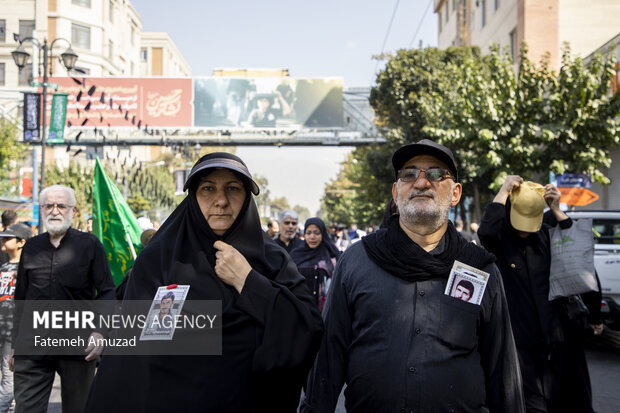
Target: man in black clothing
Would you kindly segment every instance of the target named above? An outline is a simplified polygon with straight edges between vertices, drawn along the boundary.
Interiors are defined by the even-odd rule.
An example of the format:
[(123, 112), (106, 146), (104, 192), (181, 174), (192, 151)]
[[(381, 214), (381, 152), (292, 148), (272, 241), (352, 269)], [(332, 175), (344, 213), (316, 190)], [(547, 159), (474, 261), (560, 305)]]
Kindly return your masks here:
[(284, 210), (279, 215), (279, 226), (280, 232), (278, 236), (275, 240), (276, 243), (285, 249), (289, 253), (297, 247), (303, 246), (304, 242), (296, 236), (298, 228), (298, 215), (296, 211), (292, 210)]
[(592, 411), (589, 377), (583, 347), (579, 351), (572, 337), (574, 329), (569, 326), (564, 309), (564, 299), (549, 300), (549, 280), (551, 259), (549, 225), (543, 223), (543, 211), (547, 205), (550, 209), (551, 220), (562, 229), (570, 228), (573, 222), (560, 208), (561, 194), (555, 186), (548, 184), (544, 186), (524, 180), (519, 175), (509, 175), (493, 200), (487, 207), (478, 231), (481, 242), (488, 250), (497, 256), (497, 262), (504, 282), (514, 335), (519, 357), (527, 413), (562, 412), (588, 413)]
[[(343, 385), (347, 384), (345, 392), (347, 412), (524, 412), (518, 362), (502, 282), (492, 255), (461, 237), (448, 219), (450, 208), (458, 204), (462, 191), (454, 158), (449, 149), (428, 139), (417, 143), (403, 146), (394, 153), (392, 160), (396, 178), (391, 191), (399, 213), (388, 218), (387, 226), (349, 247), (338, 262), (323, 313), (325, 332), (320, 350), (308, 382), (307, 396), (302, 405), (302, 412), (333, 412)], [(462, 301), (445, 293), (449, 275), (456, 261), (466, 264), (488, 273), (488, 280), (480, 304)]]
[[(23, 249), (18, 271), (15, 300), (114, 300), (114, 285), (102, 244), (94, 235), (71, 228), (76, 202), (74, 190), (69, 187), (54, 185), (41, 190), (40, 198), (42, 215), (47, 231), (27, 241)], [(86, 356), (32, 356), (16, 355), (14, 362), (14, 383), (16, 406), (16, 413), (46, 412), (55, 372), (61, 376), (62, 412), (82, 412), (95, 371), (95, 360), (101, 353), (103, 347), (91, 345), (85, 349)], [(13, 346), (20, 340), (19, 328), (22, 314), (17, 310), (13, 330)], [(99, 333), (93, 332), (88, 340), (104, 338)]]

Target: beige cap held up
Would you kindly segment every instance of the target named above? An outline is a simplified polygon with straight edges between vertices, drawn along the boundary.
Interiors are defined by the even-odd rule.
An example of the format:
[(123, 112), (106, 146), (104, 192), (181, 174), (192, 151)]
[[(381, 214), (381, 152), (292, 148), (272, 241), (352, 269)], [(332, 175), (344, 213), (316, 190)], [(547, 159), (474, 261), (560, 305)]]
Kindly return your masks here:
[(511, 206), (510, 217), (510, 221), (514, 229), (526, 232), (537, 232), (542, 225), (543, 215), (546, 204), (544, 197), (545, 190), (543, 186), (537, 183), (529, 181), (525, 181), (518, 187), (512, 190), (510, 196)]

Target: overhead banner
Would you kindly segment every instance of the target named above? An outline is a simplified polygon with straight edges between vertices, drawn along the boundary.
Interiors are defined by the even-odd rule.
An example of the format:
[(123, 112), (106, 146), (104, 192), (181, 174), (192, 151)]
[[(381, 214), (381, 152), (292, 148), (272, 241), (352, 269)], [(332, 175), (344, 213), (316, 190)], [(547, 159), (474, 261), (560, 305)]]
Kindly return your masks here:
[(96, 78), (89, 77), (83, 78), (58, 77), (49, 80), (59, 85), (59, 92), (67, 93), (66, 125), (97, 128), (112, 127), (136, 127), (142, 129), (173, 127), (194, 127), (226, 130), (233, 129), (263, 129), (267, 128), (294, 129), (338, 128), (343, 126), (343, 78), (302, 78), (280, 77), (233, 78), (221, 77), (179, 78), (122, 78), (118, 77)]
[(23, 130), (24, 141), (30, 142), (35, 141), (41, 141), (41, 135), (40, 125), (41, 115), (41, 93), (24, 93), (24, 107), (23, 111), (24, 117)]
[(49, 80), (59, 85), (59, 92), (68, 93), (66, 121), (72, 126), (101, 127), (136, 127), (142, 129), (156, 127), (192, 127), (192, 80), (188, 78), (129, 78), (111, 77), (101, 78), (90, 77), (82, 78), (58, 77)]
[(48, 143), (64, 143), (64, 133), (66, 117), (67, 98), (68, 94), (66, 93), (54, 93), (53, 96), (51, 108), (50, 125), (47, 140)]
[(317, 78), (313, 79), (282, 77), (239, 78), (209, 77), (209, 78), (194, 78), (194, 126), (216, 128), (277, 128), (290, 129), (343, 127), (343, 80), (339, 78)]

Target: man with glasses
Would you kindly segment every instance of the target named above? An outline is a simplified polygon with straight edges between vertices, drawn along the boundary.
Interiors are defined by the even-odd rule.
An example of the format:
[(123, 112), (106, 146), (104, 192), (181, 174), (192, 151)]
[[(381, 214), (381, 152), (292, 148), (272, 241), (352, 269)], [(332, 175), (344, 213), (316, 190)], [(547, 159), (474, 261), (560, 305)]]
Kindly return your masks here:
[(279, 215), (279, 227), (280, 231), (279, 236), (275, 239), (276, 243), (285, 249), (289, 253), (296, 247), (304, 245), (304, 242), (297, 237), (298, 223), (298, 215), (296, 211), (292, 210), (284, 210)]
[[(323, 313), (325, 331), (321, 347), (308, 381), (307, 396), (302, 405), (302, 412), (333, 412), (344, 383), (347, 411), (446, 412), (524, 412), (524, 406), (517, 357), (501, 278), (492, 255), (460, 236), (448, 218), (449, 210), (458, 204), (462, 190), (454, 157), (448, 148), (427, 139), (401, 147), (392, 157), (396, 180), (391, 191), (399, 212), (387, 219), (387, 226), (349, 247), (338, 262)], [(447, 287), (451, 270), (457, 261), (489, 273), (486, 288), (479, 305), (450, 296)]]
[[(39, 197), (43, 222), (47, 231), (28, 240), (23, 248), (18, 270), (15, 300), (114, 300), (114, 285), (103, 246), (94, 235), (71, 228), (76, 208), (76, 201), (73, 189), (59, 185), (53, 185), (42, 190)], [(84, 355), (67, 356), (17, 355), (10, 361), (14, 366), (14, 382), (16, 413), (46, 412), (56, 371), (61, 376), (62, 412), (82, 412), (95, 371), (95, 360), (101, 353), (103, 347), (89, 346), (84, 349)], [(21, 312), (17, 310), (13, 329), (14, 346), (19, 339)], [(93, 332), (90, 337), (103, 338), (99, 333)]]

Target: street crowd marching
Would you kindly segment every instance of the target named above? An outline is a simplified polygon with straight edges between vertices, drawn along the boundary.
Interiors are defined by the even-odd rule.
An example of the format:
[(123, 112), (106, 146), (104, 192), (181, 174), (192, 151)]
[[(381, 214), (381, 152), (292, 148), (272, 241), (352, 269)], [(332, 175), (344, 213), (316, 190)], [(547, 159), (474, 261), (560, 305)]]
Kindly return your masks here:
[[(254, 197), (261, 191), (240, 157), (216, 151), (197, 160), (185, 182), (186, 197), (156, 232), (151, 230), (141, 238), (143, 247), (122, 280), (113, 279), (104, 245), (95, 235), (72, 228), (76, 199), (72, 188), (55, 184), (43, 189), (38, 199), (46, 231), (36, 236), (9, 211), (2, 213), (2, 252), (0, 311), (0, 337), (4, 351), (0, 389), (0, 412), (46, 412), (54, 376), (60, 375), (63, 412), (330, 412), (334, 411), (344, 385), (347, 412), (592, 412), (592, 394), (582, 338), (587, 327), (600, 335), (600, 292), (549, 300), (551, 260), (550, 228), (570, 229), (574, 222), (560, 209), (560, 193), (552, 184), (542, 185), (510, 174), (486, 210), (477, 230), (465, 231), (461, 220), (449, 221), (449, 213), (462, 199), (458, 167), (451, 149), (427, 139), (400, 147), (392, 156), (394, 181), (380, 228), (363, 231), (313, 218), (306, 219), (301, 235), (298, 213), (285, 209), (263, 231)], [(35, 355), (16, 352), (16, 344), (27, 339), (16, 302), (32, 300), (101, 300), (152, 301), (158, 310), (153, 320), (168, 316), (186, 300), (215, 300), (221, 302), (221, 353), (216, 355), (111, 354), (100, 344), (109, 332), (95, 329), (82, 355)], [(159, 329), (151, 333), (173, 340), (170, 330)], [(587, 310), (574, 312), (574, 306), (585, 303)]]

